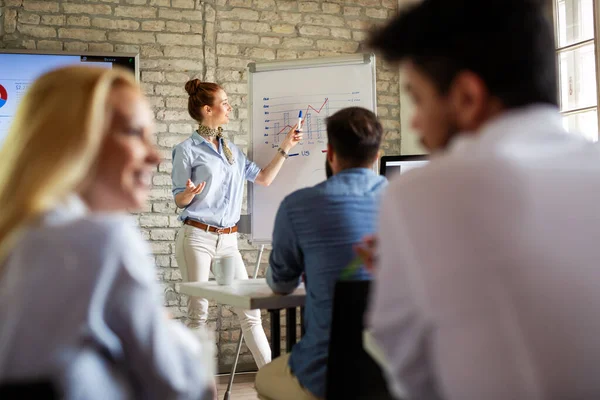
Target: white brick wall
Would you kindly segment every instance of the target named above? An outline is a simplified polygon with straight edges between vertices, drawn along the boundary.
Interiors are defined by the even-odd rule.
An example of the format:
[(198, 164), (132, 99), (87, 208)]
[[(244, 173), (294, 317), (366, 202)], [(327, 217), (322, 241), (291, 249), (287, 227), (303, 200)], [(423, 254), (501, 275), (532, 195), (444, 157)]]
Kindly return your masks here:
[[(174, 316), (184, 316), (186, 297), (178, 294), (178, 283), (181, 279), (173, 254), (173, 238), (179, 225), (170, 189), (171, 148), (190, 134), (194, 126), (187, 112), (187, 100), (183, 85), (188, 79), (196, 77), (206, 80), (216, 80), (227, 90), (235, 112), (227, 133), (232, 141), (246, 148), (249, 142), (248, 129), (246, 66), (249, 62), (282, 59), (310, 58), (357, 51), (369, 28), (384, 21), (397, 10), (396, 0), (301, 1), (281, 0), (214, 0), (210, 1), (176, 0), (4, 0), (0, 15), (0, 47), (78, 51), (108, 51), (141, 52), (141, 85), (154, 108), (157, 125), (156, 141), (163, 159), (154, 178), (150, 202), (139, 215), (139, 223), (145, 238), (150, 241), (158, 269), (157, 276), (165, 289), (165, 304)], [(398, 73), (396, 69), (377, 62), (378, 113), (388, 133), (383, 147), (387, 153), (400, 153)], [(233, 358), (238, 334), (238, 326), (228, 307), (211, 306), (209, 323), (218, 330), (221, 367), (229, 365)], [(243, 237), (240, 241), (240, 248), (250, 272), (256, 261), (256, 251)], [(252, 359), (245, 347), (241, 362), (252, 363)], [(264, 252), (261, 272), (266, 266), (269, 252)]]

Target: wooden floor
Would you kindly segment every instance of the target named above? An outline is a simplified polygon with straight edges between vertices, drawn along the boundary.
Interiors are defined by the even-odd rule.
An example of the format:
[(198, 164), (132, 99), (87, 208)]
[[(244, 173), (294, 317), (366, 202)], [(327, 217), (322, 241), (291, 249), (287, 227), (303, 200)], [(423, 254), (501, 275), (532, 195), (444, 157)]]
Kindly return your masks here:
[[(255, 373), (239, 373), (241, 374), (236, 374), (231, 393), (230, 400), (258, 400), (254, 387)], [(217, 378), (218, 400), (222, 400), (229, 381), (229, 375), (219, 375)]]

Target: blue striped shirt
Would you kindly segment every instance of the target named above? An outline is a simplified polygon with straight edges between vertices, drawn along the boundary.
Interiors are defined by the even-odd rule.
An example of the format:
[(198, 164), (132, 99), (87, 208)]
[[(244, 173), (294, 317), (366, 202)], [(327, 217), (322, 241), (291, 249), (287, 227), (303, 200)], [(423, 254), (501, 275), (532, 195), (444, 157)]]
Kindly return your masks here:
[[(297, 287), (304, 272), (306, 280), (305, 335), (294, 347), (290, 359), (290, 368), (301, 384), (316, 396), (325, 397), (326, 368), (334, 290), (335, 283), (341, 272), (355, 257), (353, 245), (361, 241), (364, 235), (375, 233), (378, 206), (381, 193), (388, 182), (369, 169), (357, 168), (342, 171), (316, 186), (300, 190), (285, 198), (278, 211), (275, 222), (269, 268), (267, 272), (267, 282), (274, 291), (287, 294)], [(368, 279), (367, 271), (361, 270), (358, 274), (357, 279)]]
[(234, 163), (230, 164), (223, 152), (221, 139), (218, 152), (212, 144), (207, 141), (195, 131), (190, 137), (175, 147), (172, 153), (173, 168), (172, 173), (172, 191), (174, 196), (185, 190), (187, 180), (191, 179), (196, 186), (205, 180), (206, 185), (202, 192), (194, 197), (192, 201), (183, 211), (179, 217), (182, 221), (188, 218), (217, 227), (230, 227), (239, 222), (243, 198), (244, 180), (254, 182), (261, 169), (253, 162), (247, 159), (243, 152), (230, 141), (228, 145), (234, 157)]

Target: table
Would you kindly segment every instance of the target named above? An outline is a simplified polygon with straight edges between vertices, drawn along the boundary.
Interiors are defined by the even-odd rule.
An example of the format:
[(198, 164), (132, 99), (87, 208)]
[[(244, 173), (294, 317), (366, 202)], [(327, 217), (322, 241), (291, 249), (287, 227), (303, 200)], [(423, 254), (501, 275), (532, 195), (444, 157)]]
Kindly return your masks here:
[[(286, 349), (289, 353), (296, 341), (296, 308), (304, 306), (306, 294), (303, 283), (292, 293), (288, 295), (282, 295), (274, 294), (264, 278), (244, 280), (235, 280), (232, 285), (218, 285), (216, 281), (180, 283), (180, 292), (187, 295), (205, 298), (211, 301), (244, 309), (265, 309), (269, 311), (271, 319), (271, 347), (273, 360), (281, 354), (280, 343), (280, 309), (286, 309)], [(301, 312), (301, 325), (303, 330), (303, 312)]]

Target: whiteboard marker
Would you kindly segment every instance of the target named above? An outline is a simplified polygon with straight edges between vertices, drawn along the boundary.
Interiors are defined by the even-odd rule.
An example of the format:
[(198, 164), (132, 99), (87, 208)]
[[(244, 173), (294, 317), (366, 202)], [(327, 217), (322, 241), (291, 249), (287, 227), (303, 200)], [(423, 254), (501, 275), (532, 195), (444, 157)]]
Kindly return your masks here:
[(301, 130), (302, 122), (302, 110), (299, 111), (298, 120), (297, 131), (300, 131)]

